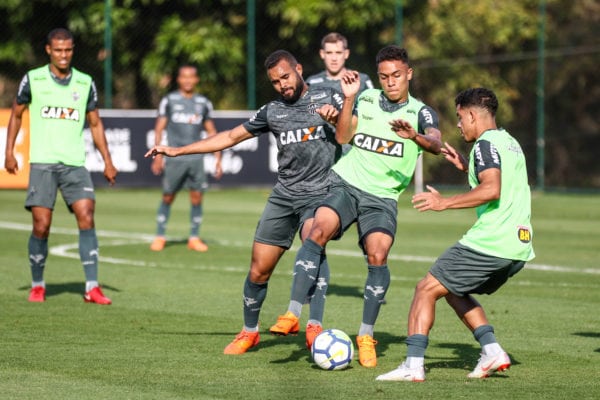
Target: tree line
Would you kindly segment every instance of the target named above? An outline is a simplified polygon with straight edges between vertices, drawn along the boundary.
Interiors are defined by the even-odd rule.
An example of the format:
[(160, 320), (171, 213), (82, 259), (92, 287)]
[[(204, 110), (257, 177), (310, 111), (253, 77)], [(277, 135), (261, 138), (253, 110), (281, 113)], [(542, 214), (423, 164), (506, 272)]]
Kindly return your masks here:
[[(537, 140), (536, 135), (536, 82), (538, 78), (537, 54), (540, 28), (540, 2), (545, 1), (544, 109), (545, 113), (545, 187), (600, 189), (600, 163), (596, 162), (594, 149), (600, 145), (600, 92), (597, 69), (600, 59), (600, 3), (592, 0), (479, 0), (472, 2), (441, 0), (322, 1), (256, 0), (250, 14), (247, 0), (93, 0), (84, 2), (72, 0), (4, 0), (0, 5), (0, 107), (10, 107), (20, 79), (27, 69), (48, 62), (44, 47), (47, 31), (59, 26), (69, 28), (77, 38), (73, 65), (94, 77), (101, 95), (100, 106), (105, 104), (104, 76), (105, 5), (110, 1), (112, 44), (112, 107), (117, 108), (155, 108), (161, 96), (174, 87), (173, 74), (180, 63), (192, 63), (198, 66), (201, 78), (200, 90), (212, 100), (216, 109), (245, 109), (247, 105), (247, 81), (253, 78), (257, 107), (272, 99), (274, 94), (262, 66), (264, 58), (273, 50), (284, 48), (296, 55), (308, 75), (323, 69), (318, 52), (321, 37), (331, 31), (338, 31), (348, 37), (351, 53), (348, 66), (369, 74), (376, 85), (375, 55), (382, 46), (399, 41), (408, 51), (415, 71), (410, 93), (437, 108), (446, 141), (464, 147), (457, 132), (453, 98), (458, 91), (471, 86), (488, 86), (496, 92), (501, 102), (498, 122), (519, 139), (527, 154), (532, 185), (536, 185)], [(457, 184), (464, 179), (436, 157), (426, 157), (427, 180)], [(248, 15), (253, 16), (256, 24), (255, 76), (248, 77)]]

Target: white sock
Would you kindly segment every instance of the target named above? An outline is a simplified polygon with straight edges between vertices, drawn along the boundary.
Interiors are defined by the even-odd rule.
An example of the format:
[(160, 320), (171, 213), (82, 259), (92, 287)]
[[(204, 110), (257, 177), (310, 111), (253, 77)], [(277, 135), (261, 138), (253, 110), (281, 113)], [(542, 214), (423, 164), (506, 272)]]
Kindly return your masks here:
[(86, 281), (86, 292), (88, 292), (96, 287), (100, 286), (99, 285), (97, 281)]
[(243, 330), (247, 332), (258, 332), (258, 326), (254, 327), (251, 328), (244, 325)]
[(370, 325), (363, 323), (361, 323), (358, 335), (361, 336), (367, 334), (372, 337), (374, 336), (374, 325)]
[(45, 288), (45, 282), (43, 281), (32, 281), (32, 288), (38, 286), (43, 286), (41, 287)]
[(489, 343), (491, 344), (484, 345), (482, 349), (482, 350), (485, 355), (492, 356), (496, 355), (504, 351), (501, 346), (497, 343)]
[(407, 367), (412, 369), (416, 368), (420, 368), (424, 367), (424, 357), (407, 357), (405, 363)]

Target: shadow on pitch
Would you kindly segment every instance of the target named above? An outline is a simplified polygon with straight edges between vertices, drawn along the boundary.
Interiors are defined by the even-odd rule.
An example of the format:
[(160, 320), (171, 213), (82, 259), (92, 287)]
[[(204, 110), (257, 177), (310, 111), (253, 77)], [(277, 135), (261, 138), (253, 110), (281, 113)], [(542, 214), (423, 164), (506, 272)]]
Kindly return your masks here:
[[(296, 346), (287, 357), (271, 361), (274, 364), (282, 364), (304, 360), (308, 363), (313, 364), (310, 353), (306, 347), (304, 332), (297, 335), (279, 336), (271, 336), (271, 340), (261, 341), (259, 345), (248, 351), (257, 350), (261, 350), (272, 346), (276, 346), (284, 344), (295, 344)], [(377, 347), (378, 360), (385, 357), (390, 344), (403, 342), (406, 336), (398, 336), (390, 334), (387, 332), (375, 332), (375, 338), (378, 342)], [(355, 360), (357, 360), (356, 334), (350, 334), (354, 345), (355, 356)]]
[[(169, 248), (186, 247), (188, 242), (188, 238), (168, 238), (165, 244), (165, 248), (163, 251)], [(213, 244), (215, 243), (211, 240), (205, 239), (206, 238), (201, 238), (203, 242), (205, 242), (209, 246), (212, 242)]]
[[(82, 282), (53, 283), (46, 283), (46, 298), (60, 295), (66, 293), (78, 294), (83, 296), (85, 292), (85, 282), (81, 281)], [(120, 292), (120, 290), (112, 286), (103, 284), (101, 287), (104, 290), (116, 292)], [(23, 286), (18, 288), (19, 291), (29, 291), (31, 288), (31, 286)]]
[(333, 284), (330, 283), (327, 289), (327, 296), (337, 296), (352, 297), (356, 297), (362, 299), (363, 297), (363, 288), (351, 286), (345, 286)]
[[(426, 357), (426, 369), (457, 369), (471, 372), (475, 366), (476, 366), (480, 356), (481, 349), (477, 346), (461, 343), (441, 343), (434, 346), (439, 348), (452, 350), (453, 355), (452, 357), (442, 358), (436, 357), (434, 361)], [(509, 353), (512, 366), (521, 364), (513, 355)], [(492, 377), (497, 378), (507, 378), (507, 376), (494, 374)]]
[[(583, 337), (594, 338), (600, 338), (600, 332), (576, 332), (572, 334), (574, 335)], [(594, 352), (600, 353), (600, 348), (596, 349), (595, 348)]]

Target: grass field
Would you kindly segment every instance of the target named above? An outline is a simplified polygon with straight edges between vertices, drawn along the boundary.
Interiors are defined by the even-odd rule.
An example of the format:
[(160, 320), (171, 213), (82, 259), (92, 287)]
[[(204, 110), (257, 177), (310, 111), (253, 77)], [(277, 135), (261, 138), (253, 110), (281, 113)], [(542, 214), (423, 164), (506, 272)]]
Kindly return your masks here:
[[(222, 350), (242, 327), (241, 288), (248, 269), (253, 232), (269, 190), (213, 190), (206, 194), (201, 235), (210, 246), (208, 254), (190, 253), (184, 244), (188, 229), (188, 196), (182, 192), (172, 211), (168, 234), (173, 240), (162, 253), (151, 253), (147, 247), (154, 231), (155, 212), (160, 196), (159, 190), (100, 189), (97, 193), (96, 221), (101, 255), (100, 278), (105, 294), (114, 300), (110, 307), (83, 303), (83, 273), (78, 258), (76, 225), (59, 198), (54, 218), (46, 271), (47, 301), (42, 304), (27, 303), (30, 277), (26, 251), (31, 216), (23, 210), (24, 191), (0, 191), (0, 397), (4, 399), (454, 399), (599, 399), (600, 391), (600, 196), (535, 194), (533, 200), (536, 259), (493, 296), (480, 297), (500, 341), (514, 361), (510, 371), (485, 380), (467, 380), (466, 375), (478, 361), (478, 345), (445, 303), (440, 301), (426, 359), (427, 381), (421, 384), (375, 381), (375, 377), (396, 367), (404, 357), (407, 312), (415, 284), (423, 276), (436, 256), (456, 241), (473, 222), (474, 211), (466, 210), (419, 214), (409, 206), (410, 193), (402, 196), (399, 206), (399, 231), (390, 258), (392, 283), (375, 329), (380, 363), (375, 369), (364, 369), (354, 362), (349, 370), (329, 372), (316, 369), (304, 347), (304, 335), (273, 338), (267, 329), (287, 307), (295, 247), (285, 255), (270, 282), (269, 293), (261, 313), (261, 345), (242, 356), (224, 356)], [(339, 328), (355, 337), (362, 314), (362, 289), (367, 271), (357, 248), (355, 231), (350, 230), (341, 241), (331, 243), (328, 250), (332, 274), (324, 325)], [(304, 327), (308, 313), (305, 309), (300, 325)]]

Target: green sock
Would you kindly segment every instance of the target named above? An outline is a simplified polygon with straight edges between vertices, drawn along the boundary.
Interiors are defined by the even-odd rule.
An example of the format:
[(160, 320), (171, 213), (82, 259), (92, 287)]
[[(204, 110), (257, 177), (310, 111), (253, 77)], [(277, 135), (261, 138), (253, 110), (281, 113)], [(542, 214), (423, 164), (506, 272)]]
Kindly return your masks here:
[(28, 248), (30, 267), (32, 278), (32, 282), (43, 282), (44, 268), (48, 253), (48, 242), (47, 238), (43, 239), (38, 238), (32, 235), (30, 235), (28, 243)]
[(330, 275), (330, 271), (326, 256), (323, 254), (321, 258), (321, 262), (319, 268), (319, 272), (316, 283), (314, 284), (310, 301), (310, 306), (309, 323), (317, 323), (322, 325), (326, 296)]
[(364, 290), (364, 302), (362, 324), (358, 335), (370, 334), (372, 337), (372, 329), (377, 319), (380, 308), (390, 283), (390, 273), (387, 265), (379, 266), (373, 266), (369, 265), (367, 278)]
[(251, 282), (248, 274), (244, 283), (243, 294), (243, 305), (244, 329), (248, 331), (254, 331), (258, 330), (259, 318), (260, 310), (267, 294), (268, 282), (260, 283)]
[(94, 228), (86, 230), (79, 230), (79, 251), (80, 257), (84, 270), (86, 281), (98, 281), (98, 259), (99, 255), (98, 248), (98, 244), (95, 229)]
[(157, 213), (156, 222), (157, 220), (157, 225), (156, 236), (165, 236), (167, 224), (169, 219), (170, 214), (171, 206), (163, 201), (161, 201)]
[(190, 211), (190, 237), (198, 237), (199, 235), (200, 226), (202, 222), (203, 216), (203, 209), (201, 204), (197, 205), (192, 205)]
[(293, 269), (294, 273), (292, 284), (291, 297), (291, 301), (301, 304), (303, 304), (313, 285), (316, 283), (319, 272), (319, 267), (321, 263), (321, 256), (323, 252), (323, 248), (314, 241), (307, 239), (298, 251)]

